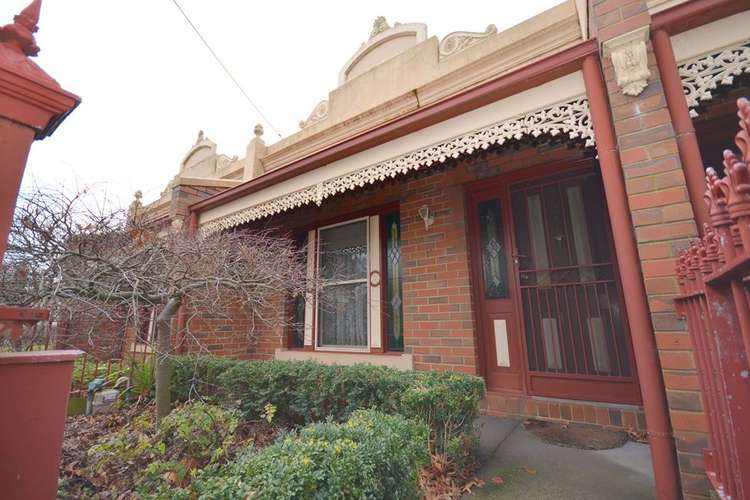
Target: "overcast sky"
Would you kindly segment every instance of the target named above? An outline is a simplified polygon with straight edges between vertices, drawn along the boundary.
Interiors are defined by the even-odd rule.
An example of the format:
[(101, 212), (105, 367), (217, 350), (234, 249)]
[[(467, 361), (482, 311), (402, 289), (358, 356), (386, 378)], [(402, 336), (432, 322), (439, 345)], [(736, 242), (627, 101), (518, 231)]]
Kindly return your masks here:
[[(69, 91), (81, 96), (82, 103), (50, 137), (33, 145), (23, 185), (103, 185), (123, 204), (130, 203), (134, 191), (141, 188), (147, 200), (153, 200), (178, 170), (180, 162), (201, 129), (218, 145), (218, 152), (242, 157), (255, 124), (262, 120), (213, 59), (170, 0), (44, 0), (37, 41), (42, 50), (35, 61)], [(390, 22), (422, 22), (428, 24), (428, 35), (441, 37), (455, 30), (482, 31), (492, 22), (502, 31), (559, 3), (563, 0), (483, 1), (450, 1), (380, 0), (376, 2), (330, 1), (300, 2), (284, 1), (179, 0), (180, 4), (268, 119), (285, 136), (298, 130), (298, 124), (336, 85), (339, 70), (369, 35), (374, 18), (381, 14)], [(0, 9), (0, 25), (8, 23), (30, 0), (4, 0)], [(278, 139), (268, 124), (264, 123), (267, 145)]]

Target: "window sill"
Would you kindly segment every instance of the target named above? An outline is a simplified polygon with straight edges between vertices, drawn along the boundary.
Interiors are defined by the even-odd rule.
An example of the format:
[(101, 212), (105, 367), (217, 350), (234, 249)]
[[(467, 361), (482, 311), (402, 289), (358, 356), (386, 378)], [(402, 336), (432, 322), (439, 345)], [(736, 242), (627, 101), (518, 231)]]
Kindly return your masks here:
[(391, 367), (400, 370), (413, 370), (413, 355), (404, 353), (393, 353), (375, 354), (359, 352), (335, 351), (316, 351), (297, 349), (276, 349), (274, 358), (278, 360), (289, 360), (296, 361), (311, 360), (319, 362), (323, 364), (332, 364), (349, 365), (361, 363)]

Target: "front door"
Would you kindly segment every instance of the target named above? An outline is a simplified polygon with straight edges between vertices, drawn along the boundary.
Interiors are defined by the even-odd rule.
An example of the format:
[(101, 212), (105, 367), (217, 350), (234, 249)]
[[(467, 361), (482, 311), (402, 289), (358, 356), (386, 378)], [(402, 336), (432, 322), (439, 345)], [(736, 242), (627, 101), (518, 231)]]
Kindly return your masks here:
[(519, 325), (518, 301), (512, 262), (511, 218), (511, 207), (509, 197), (503, 194), (499, 186), (472, 192), (469, 197), (469, 212), (471, 237), (472, 269), (475, 286), (474, 295), (477, 302), (483, 369), (488, 388), (515, 391), (521, 391), (524, 386), (523, 351), (523, 339)]
[[(489, 388), (515, 390), (525, 386), (529, 394), (570, 399), (627, 403), (637, 403), (639, 399), (628, 329), (615, 262), (608, 217), (600, 177), (595, 169), (528, 180), (509, 181), (473, 196), (473, 216), (476, 221), (476, 248), (472, 255), (481, 255), (479, 267), (481, 293), (477, 293), (480, 304), (480, 327), (483, 334), (484, 366)], [(502, 251), (497, 251), (492, 236), (504, 229)], [(491, 259), (504, 259), (508, 277), (497, 272), (502, 266)], [(508, 379), (511, 373), (520, 375), (520, 381)], [(498, 218), (502, 220), (500, 229), (492, 226)], [(495, 282), (506, 284), (496, 290), (492, 287)], [(509, 359), (503, 358), (507, 344)]]

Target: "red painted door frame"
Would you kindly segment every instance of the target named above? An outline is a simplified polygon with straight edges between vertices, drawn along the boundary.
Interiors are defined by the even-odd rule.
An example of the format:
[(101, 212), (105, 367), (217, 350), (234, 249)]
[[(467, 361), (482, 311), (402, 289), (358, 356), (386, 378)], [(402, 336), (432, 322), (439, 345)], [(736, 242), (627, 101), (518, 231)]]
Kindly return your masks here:
[[(521, 393), (540, 396), (631, 404), (641, 404), (640, 391), (626, 315), (624, 315), (626, 336), (625, 343), (632, 376), (629, 380), (610, 377), (555, 375), (532, 373), (529, 368), (523, 308), (520, 298), (520, 274), (512, 256), (517, 254), (515, 227), (510, 199), (511, 187), (516, 184), (564, 173), (584, 172), (598, 167), (594, 159), (579, 159), (546, 163), (506, 173), (491, 179), (483, 179), (466, 185), (466, 215), (468, 219), (467, 232), (472, 282), (472, 294), (475, 306), (474, 312), (478, 335), (480, 370), (488, 385), (488, 389), (497, 392)], [(513, 251), (506, 258), (510, 290), (509, 299), (502, 299), (503, 304), (493, 304), (484, 297), (484, 279), (482, 270), (477, 208), (477, 203), (492, 198), (500, 199), (502, 209), (505, 246)], [(508, 318), (508, 340), (512, 366), (508, 368), (495, 368), (494, 341), (493, 325), (490, 318)], [(580, 393), (569, 389), (573, 379), (585, 379), (600, 388), (584, 398)], [(625, 384), (631, 386), (626, 390), (620, 390), (614, 398), (609, 392), (611, 383), (620, 385)], [(623, 301), (618, 266), (614, 264), (616, 286), (621, 304)], [(560, 379), (563, 383), (548, 383), (548, 388), (537, 388), (541, 379)], [(613, 258), (615, 254), (611, 236), (610, 245)]]

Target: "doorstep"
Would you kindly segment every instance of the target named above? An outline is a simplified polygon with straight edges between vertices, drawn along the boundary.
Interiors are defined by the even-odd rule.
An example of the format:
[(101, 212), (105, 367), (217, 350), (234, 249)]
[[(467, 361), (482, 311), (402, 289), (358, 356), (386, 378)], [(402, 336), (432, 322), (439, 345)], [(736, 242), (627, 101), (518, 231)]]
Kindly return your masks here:
[(508, 416), (514, 416), (522, 418), (532, 418), (560, 422), (571, 422), (593, 424), (605, 427), (645, 432), (646, 428), (645, 417), (642, 407), (634, 405), (582, 401), (530, 396), (522, 394), (512, 394), (488, 391), (485, 398), (482, 402), (481, 409), (483, 415), (503, 417)]

